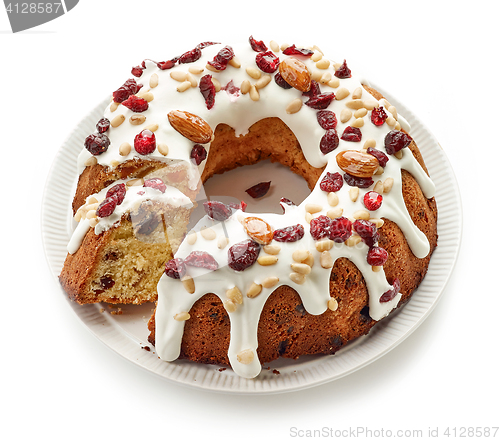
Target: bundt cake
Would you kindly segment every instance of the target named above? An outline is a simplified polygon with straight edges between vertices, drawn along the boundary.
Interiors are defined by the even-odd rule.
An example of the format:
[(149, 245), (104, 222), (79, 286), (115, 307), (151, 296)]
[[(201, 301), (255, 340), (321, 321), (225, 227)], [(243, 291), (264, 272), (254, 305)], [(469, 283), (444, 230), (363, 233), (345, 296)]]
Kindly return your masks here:
[[(133, 77), (116, 90), (95, 131), (86, 138), (78, 162), (79, 178), (72, 209), (78, 223), (60, 279), (68, 294), (79, 302), (141, 302), (157, 300), (155, 311), (149, 322), (150, 340), (160, 358), (170, 362), (178, 358), (231, 366), (237, 374), (250, 379), (258, 375), (263, 364), (281, 356), (295, 358), (307, 354), (331, 354), (361, 335), (408, 300), (425, 275), (437, 238), (437, 215), (433, 185), (406, 121), (370, 83), (353, 75), (346, 61), (334, 63), (318, 48), (264, 43), (251, 37), (246, 44), (235, 46), (206, 42), (165, 62), (146, 60), (132, 69)], [(245, 212), (245, 204), (206, 200), (202, 184), (213, 175), (266, 159), (280, 162), (305, 179), (312, 192), (302, 203), (281, 199), (282, 214)], [(204, 208), (205, 216), (187, 227), (192, 206), (198, 204)]]

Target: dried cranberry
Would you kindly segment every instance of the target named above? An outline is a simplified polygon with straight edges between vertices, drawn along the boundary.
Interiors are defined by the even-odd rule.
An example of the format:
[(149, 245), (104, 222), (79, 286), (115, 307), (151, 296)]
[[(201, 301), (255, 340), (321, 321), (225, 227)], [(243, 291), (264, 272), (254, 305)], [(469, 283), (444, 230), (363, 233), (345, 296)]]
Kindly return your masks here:
[(227, 94), (234, 99), (236, 99), (240, 94), (240, 88), (239, 88), (235, 85), (234, 84), (233, 80), (230, 80), (227, 84), (226, 86), (221, 87), (221, 91), (222, 90), (226, 91)]
[(366, 178), (358, 177), (345, 173), (343, 177), (344, 177), (345, 182), (350, 186), (362, 188), (367, 188), (371, 186), (374, 182), (372, 178)]
[(187, 52), (180, 56), (178, 60), (179, 64), (183, 64), (195, 62), (196, 61), (201, 57), (202, 53), (200, 48), (197, 47), (192, 50)]
[(361, 237), (364, 243), (371, 247), (377, 242), (378, 242), (379, 236), (376, 225), (372, 222), (364, 220), (358, 219), (353, 224), (353, 228), (356, 233)]
[(106, 198), (101, 202), (96, 211), (96, 215), (101, 218), (108, 217), (113, 213), (117, 205), (117, 200), (119, 199), (115, 196), (111, 196)]
[(115, 197), (117, 201), (117, 205), (120, 205), (123, 201), (125, 197), (126, 193), (126, 186), (124, 183), (120, 183), (115, 185), (108, 190), (105, 197), (108, 198), (112, 196), (114, 196)]
[(384, 110), (382, 106), (379, 107), (374, 109), (373, 108), (371, 115), (371, 120), (374, 125), (379, 126), (383, 125), (388, 116)]
[(333, 173), (327, 172), (323, 178), (320, 183), (320, 189), (326, 192), (337, 192), (342, 188), (343, 184), (343, 179), (341, 175), (337, 172)]
[(411, 143), (412, 139), (409, 135), (401, 131), (395, 130), (391, 130), (386, 136), (384, 142), (386, 150), (388, 154), (393, 154), (407, 147)]
[(209, 61), (208, 64), (215, 68), (216, 70), (220, 71), (225, 70), (229, 61), (234, 57), (234, 53), (233, 49), (229, 46), (224, 46), (226, 47), (222, 48), (214, 58), (213, 61)]
[(204, 49), (205, 48), (216, 44), (220, 44), (221, 43), (214, 42), (210, 42), (206, 41), (208, 42), (203, 42), (197, 45), (196, 47), (200, 49)]
[(205, 160), (207, 156), (207, 154), (206, 150), (204, 146), (200, 144), (195, 144), (192, 149), (190, 155), (191, 159), (196, 165), (200, 165), (203, 160)]
[(215, 93), (216, 95), (215, 87), (212, 81), (212, 76), (208, 74), (200, 79), (199, 87), (200, 91), (204, 98), (208, 111), (214, 106), (215, 102)]
[(250, 36), (249, 38), (249, 42), (253, 50), (257, 52), (266, 52), (268, 49), (266, 45), (265, 45), (263, 41), (258, 41), (253, 38), (253, 36)]
[(359, 128), (355, 127), (347, 126), (344, 131), (341, 137), (342, 140), (353, 142), (360, 142), (362, 137), (362, 134)]
[(301, 239), (304, 235), (304, 227), (300, 224), (296, 224), (298, 225), (294, 225), (280, 229), (275, 230), (273, 234), (273, 239), (279, 242), (295, 242)]
[(131, 95), (128, 99), (122, 102), (122, 105), (137, 113), (143, 112), (148, 109), (149, 105), (147, 101), (143, 98), (140, 98), (134, 95)]
[(155, 134), (149, 130), (145, 129), (138, 134), (134, 139), (134, 147), (137, 152), (142, 155), (150, 154), (154, 151), (156, 147), (156, 143)]
[(280, 204), (283, 210), (283, 214), (285, 211), (285, 205), (288, 206), (295, 206), (297, 205), (290, 200), (286, 198), (282, 197), (280, 200)]
[(204, 251), (193, 251), (184, 259), (184, 263), (187, 265), (196, 267), (203, 268), (213, 271), (217, 270), (219, 267), (218, 263), (213, 256), (208, 253)]
[(309, 91), (303, 92), (302, 96), (306, 96), (311, 98), (316, 96), (321, 95), (321, 90), (320, 86), (318, 82), (314, 80), (311, 80), (311, 86)]
[(350, 78), (351, 76), (351, 71), (347, 66), (346, 61), (345, 59), (343, 63), (335, 72), (335, 76), (340, 79)]
[(228, 203), (228, 206), (232, 209), (236, 210), (240, 210), (244, 212), (246, 209), (247, 205), (244, 201), (240, 201), (240, 203)]
[(160, 191), (161, 193), (165, 193), (167, 187), (163, 180), (159, 178), (151, 178), (146, 180), (145, 179), (143, 187), (147, 187), (156, 189)]
[(140, 87), (136, 82), (135, 79), (129, 79), (119, 88), (113, 92), (113, 98), (114, 102), (120, 103), (126, 100), (130, 96), (135, 94), (139, 91)]
[(345, 217), (339, 217), (332, 220), (330, 230), (329, 238), (336, 242), (344, 242), (351, 236), (352, 232), (352, 222)]
[(323, 93), (310, 98), (309, 100), (305, 102), (305, 105), (314, 109), (322, 110), (327, 108), (335, 98), (335, 94), (333, 92), (329, 92), (327, 93)]
[(174, 67), (179, 58), (180, 57), (176, 57), (176, 58), (169, 60), (157, 63), (158, 68), (162, 70), (166, 70), (170, 69)]
[(383, 266), (386, 262), (388, 258), (388, 253), (384, 248), (378, 247), (374, 246), (376, 247), (371, 247), (367, 255), (367, 261), (369, 265), (374, 266)]
[(292, 88), (292, 86), (284, 80), (284, 79), (279, 72), (277, 72), (274, 77), (274, 79), (277, 85), (284, 89), (288, 89)]
[(136, 66), (132, 68), (131, 72), (135, 77), (139, 77), (142, 76), (144, 68), (143, 66)]
[(366, 208), (371, 211), (375, 211), (375, 210), (379, 209), (382, 204), (383, 198), (380, 194), (374, 191), (369, 191), (364, 195), (363, 202)]
[(264, 72), (270, 74), (275, 72), (279, 65), (279, 59), (271, 50), (266, 52), (259, 52), (256, 57), (256, 63), (259, 68)]
[(232, 211), (229, 206), (221, 202), (217, 201), (208, 201), (203, 203), (204, 209), (207, 215), (212, 219), (219, 221), (224, 221), (232, 215)]
[(271, 182), (272, 181), (267, 181), (269, 182), (262, 182), (255, 185), (245, 190), (252, 198), (259, 198), (265, 196), (268, 192), (270, 188)]
[(110, 126), (110, 120), (104, 117), (100, 119), (96, 125), (96, 128), (99, 133), (103, 133), (107, 131), (108, 130)]
[(175, 258), (168, 261), (165, 266), (165, 274), (169, 277), (175, 279), (181, 279), (186, 273), (186, 267), (182, 258)]
[(339, 139), (336, 130), (332, 129), (328, 130), (327, 130), (320, 141), (320, 150), (325, 156), (328, 152), (329, 153), (337, 148), (339, 144)]
[(384, 293), (379, 299), (380, 303), (383, 303), (388, 302), (395, 298), (398, 293), (399, 293), (400, 287), (400, 281), (397, 277), (392, 284), (392, 288)]
[(286, 55), (300, 55), (309, 57), (313, 55), (314, 51), (304, 48), (298, 48), (294, 45), (291, 45), (282, 52)]
[(106, 152), (110, 144), (110, 139), (104, 134), (99, 133), (95, 134), (91, 134), (85, 139), (84, 146), (92, 155), (96, 156)]
[(336, 129), (337, 124), (337, 120), (336, 116), (334, 112), (329, 110), (321, 110), (317, 112), (317, 120), (319, 124), (323, 129), (327, 130), (332, 129)]
[(329, 237), (330, 233), (331, 226), (332, 220), (328, 217), (324, 215), (321, 215), (312, 219), (310, 223), (310, 233), (314, 240), (318, 240), (327, 237)]
[(371, 147), (367, 148), (367, 153), (370, 154), (375, 157), (378, 161), (380, 166), (385, 167), (389, 159), (389, 158), (386, 154), (381, 151)]
[(257, 260), (260, 250), (260, 245), (256, 242), (250, 239), (240, 242), (230, 247), (228, 251), (228, 266), (232, 269), (236, 271), (242, 271), (253, 265)]

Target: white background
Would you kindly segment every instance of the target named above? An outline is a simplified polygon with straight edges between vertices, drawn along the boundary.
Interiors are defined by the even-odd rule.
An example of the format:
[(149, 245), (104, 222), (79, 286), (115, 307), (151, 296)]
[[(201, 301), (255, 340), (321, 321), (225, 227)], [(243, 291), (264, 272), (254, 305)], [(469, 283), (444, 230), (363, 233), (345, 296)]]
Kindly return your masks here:
[[(0, 322), (2, 336), (0, 438), (5, 439), (99, 440), (114, 439), (259, 439), (287, 440), (300, 433), (295, 430), (368, 428), (372, 430), (405, 430), (439, 428), (441, 435), (447, 427), (500, 426), (498, 358), (500, 295), (498, 284), (500, 190), (498, 184), (499, 151), (498, 132), (498, 25), (493, 1), (456, 2), (420, 1), (267, 2), (82, 0), (68, 15), (23, 33), (11, 34), (6, 12), (0, 11), (0, 133), (2, 198), (0, 224), (3, 239), (1, 273), (2, 312)], [(453, 276), (433, 313), (409, 338), (381, 359), (343, 379), (308, 390), (272, 396), (231, 396), (191, 389), (164, 381), (116, 355), (92, 336), (74, 314), (49, 271), (44, 257), (40, 229), (40, 213), (44, 184), (57, 151), (74, 126), (121, 83), (132, 67), (145, 58), (166, 59), (190, 49), (200, 41), (213, 40), (225, 43), (245, 39), (252, 34), (260, 40), (319, 45), (330, 58), (344, 59), (411, 109), (436, 136), (450, 160), (461, 188), (464, 225), (462, 247)]]

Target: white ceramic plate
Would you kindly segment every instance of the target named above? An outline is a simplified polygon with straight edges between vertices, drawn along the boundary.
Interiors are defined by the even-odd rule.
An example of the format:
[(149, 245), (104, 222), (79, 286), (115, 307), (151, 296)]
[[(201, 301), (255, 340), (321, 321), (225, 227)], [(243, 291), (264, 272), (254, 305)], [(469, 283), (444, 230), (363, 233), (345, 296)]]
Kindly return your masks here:
[[(462, 211), (458, 186), (450, 164), (436, 139), (410, 111), (387, 93), (382, 92), (387, 98), (410, 123), (412, 127), (411, 133), (424, 156), (429, 172), (436, 185), (436, 199), (439, 211), (438, 228), (439, 239), (438, 246), (432, 257), (427, 276), (406, 306), (373, 328), (369, 335), (359, 339), (332, 356), (312, 356), (302, 357), (298, 360), (279, 360), (265, 366), (261, 374), (255, 379), (246, 379), (236, 376), (230, 369), (220, 370), (219, 366), (202, 365), (186, 361), (165, 362), (158, 359), (152, 346), (150, 351), (145, 350), (148, 334), (147, 325), (153, 306), (149, 305), (120, 307), (122, 314), (113, 314), (117, 309), (102, 304), (81, 306), (68, 300), (72, 309), (94, 335), (110, 348), (132, 362), (165, 379), (188, 386), (225, 393), (267, 394), (296, 390), (314, 386), (343, 377), (367, 365), (382, 356), (404, 340), (419, 326), (434, 308), (450, 277), (459, 251), (462, 228)], [(66, 256), (66, 247), (72, 228), (70, 210), (76, 179), (76, 161), (86, 136), (93, 132), (107, 102), (103, 102), (78, 125), (58, 152), (47, 180), (42, 207), (42, 232), (45, 251), (51, 271), (57, 279)], [(264, 166), (256, 165), (257, 169), (264, 167), (264, 177), (271, 170), (273, 179), (295, 179), (288, 170), (269, 164)], [(297, 187), (296, 203), (307, 194), (302, 179), (298, 178), (286, 188)], [(225, 188), (223, 184), (215, 183), (212, 189)], [(67, 297), (62, 288), (56, 295)], [(241, 184), (243, 190), (259, 180), (249, 184)], [(259, 211), (267, 211), (259, 204)], [(293, 200), (292, 195), (282, 194)]]

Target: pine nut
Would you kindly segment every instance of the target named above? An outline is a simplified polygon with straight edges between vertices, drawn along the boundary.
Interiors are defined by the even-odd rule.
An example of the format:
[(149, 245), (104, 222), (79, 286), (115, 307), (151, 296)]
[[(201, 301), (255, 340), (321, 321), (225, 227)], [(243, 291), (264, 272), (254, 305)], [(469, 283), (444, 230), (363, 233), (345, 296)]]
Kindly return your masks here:
[(270, 288), (275, 286), (279, 282), (279, 278), (277, 277), (271, 276), (273, 277), (268, 277), (263, 280), (262, 282), (262, 286), (265, 288)]
[(322, 59), (316, 62), (316, 67), (319, 69), (328, 69), (328, 68), (330, 65), (330, 60), (326, 59), (327, 58), (322, 58)]
[(154, 100), (154, 95), (150, 92), (145, 92), (143, 93), (137, 94), (137, 97), (142, 98), (148, 102), (150, 102)]
[(197, 233), (194, 231), (189, 234), (188, 235), (186, 240), (189, 245), (194, 245), (196, 243), (197, 239)]
[(218, 249), (223, 249), (228, 245), (229, 241), (229, 240), (226, 236), (222, 235), (218, 237), (217, 244)]
[(118, 166), (119, 164), (120, 166), (120, 162), (116, 160), (111, 160), (110, 162), (110, 166), (113, 167), (113, 168)]
[(254, 353), (251, 349), (247, 349), (242, 351), (237, 354), (237, 360), (242, 364), (249, 364), (253, 361), (254, 357)]
[(144, 180), (141, 178), (137, 178), (126, 182), (126, 186), (130, 187), (133, 186), (141, 186), (144, 184)]
[(263, 248), (264, 252), (271, 255), (276, 255), (280, 253), (281, 248), (279, 245), (273, 244), (269, 244), (271, 245), (265, 245)]
[(301, 108), (303, 103), (301, 99), (299, 98), (297, 98), (290, 102), (286, 108), (286, 113), (289, 114), (294, 114), (298, 112)]
[(320, 212), (323, 209), (322, 205), (316, 204), (306, 204), (305, 207), (306, 212), (308, 212), (312, 214)]
[(157, 148), (161, 155), (162, 154), (163, 156), (167, 156), (169, 151), (169, 149), (167, 145), (163, 143), (161, 143), (157, 145)]
[(302, 263), (292, 263), (290, 266), (294, 272), (305, 275), (309, 274), (311, 272), (311, 268), (309, 265)]
[(372, 266), (372, 271), (374, 272), (378, 272), (384, 267), (380, 266)]
[(329, 299), (327, 304), (329, 309), (332, 311), (336, 311), (338, 308), (338, 303), (336, 299), (332, 297), (332, 298)]
[(371, 222), (375, 224), (377, 228), (381, 228), (384, 224), (384, 220), (380, 218), (371, 218), (370, 221)]
[(303, 284), (306, 280), (306, 278), (304, 274), (297, 273), (295, 272), (291, 272), (289, 276), (292, 281), (297, 284)]
[(388, 193), (391, 191), (394, 181), (394, 179), (392, 178), (388, 178), (384, 181), (383, 186), (384, 190), (383, 191), (384, 193)]
[(223, 305), (227, 312), (230, 313), (235, 312), (237, 309), (237, 304), (236, 304), (231, 300), (227, 299), (223, 301)]
[(192, 74), (197, 75), (199, 75), (204, 72), (204, 68), (200, 66), (190, 66), (188, 69), (188, 71)]
[(324, 239), (317, 241), (315, 244), (316, 250), (320, 252), (327, 251), (328, 251), (333, 248), (334, 243), (335, 242), (329, 239)]
[(395, 153), (394, 152), (394, 156), (398, 159), (402, 159), (403, 155), (403, 150), (401, 150), (399, 151)]
[(115, 102), (113, 101), (110, 106), (110, 111), (112, 112), (116, 111), (116, 110), (118, 107), (120, 103)]
[(319, 51), (316, 50), (312, 56), (311, 55), (311, 60), (315, 62), (321, 61), (320, 60), (323, 58), (323, 54)]
[(251, 84), (248, 80), (244, 80), (241, 85), (240, 89), (242, 94), (246, 94), (250, 91), (251, 85)]
[(176, 81), (181, 82), (182, 82), (186, 81), (187, 74), (185, 72), (179, 71), (173, 71), (170, 73), (170, 77)]
[(325, 72), (321, 77), (319, 82), (326, 85), (327, 84), (331, 81), (332, 77), (332, 74), (329, 72)]
[(241, 67), (241, 63), (237, 57), (234, 57), (230, 60), (229, 60), (228, 64), (235, 68), (239, 68)]
[(401, 126), (399, 122), (396, 122), (395, 127), (394, 125), (394, 130), (401, 130)]
[(396, 120), (391, 116), (390, 116), (386, 119), (386, 123), (389, 127), (394, 128), (396, 124)]
[(195, 284), (193, 279), (191, 276), (185, 275), (186, 276), (182, 277), (181, 281), (184, 287), (188, 293), (193, 294), (195, 291)]
[(180, 312), (182, 313), (177, 313), (174, 317), (175, 320), (178, 321), (185, 321), (190, 319), (190, 314), (187, 312)]
[(338, 195), (334, 192), (329, 192), (327, 198), (328, 204), (333, 207), (337, 206), (339, 202), (339, 200)]
[(295, 250), (292, 255), (292, 259), (296, 262), (301, 263), (305, 261), (308, 257), (310, 253), (308, 250)]
[(179, 92), (184, 92), (190, 88), (191, 88), (191, 83), (187, 80), (183, 82), (175, 89)]
[(364, 102), (363, 100), (363, 105), (366, 109), (371, 110), (372, 110), (377, 107), (379, 107), (379, 105), (378, 101), (374, 100), (365, 100)]
[(151, 124), (147, 126), (146, 127), (145, 129), (150, 131), (153, 132), (157, 131), (159, 127), (158, 124), (154, 123), (156, 124)]
[(336, 208), (327, 211), (327, 217), (329, 217), (331, 219), (335, 219), (342, 216), (343, 212), (343, 208), (339, 207), (334, 207)]
[(398, 112), (394, 106), (388, 106), (390, 107), (386, 110), (393, 116), (394, 119), (398, 119)]
[(251, 85), (249, 93), (249, 95), (253, 102), (254, 101), (259, 101), (260, 97), (260, 95), (255, 85)]
[(321, 79), (323, 75), (323, 72), (318, 70), (313, 70), (315, 71), (311, 72), (310, 71), (311, 79), (315, 81), (320, 82)]
[(340, 101), (341, 100), (345, 99), (350, 93), (348, 89), (344, 87), (342, 87), (338, 89), (335, 94), (335, 99)]
[(86, 215), (86, 219), (90, 219), (95, 218), (97, 217), (96, 212), (96, 210), (90, 210), (88, 211), (87, 211)]
[(345, 123), (350, 120), (352, 116), (352, 112), (350, 110), (346, 109), (342, 109), (341, 113), (340, 114), (340, 121), (343, 123)]
[(383, 192), (383, 184), (381, 180), (378, 180), (375, 184), (373, 190), (374, 191), (380, 194), (384, 193)]
[(354, 117), (356, 118), (360, 118), (364, 117), (367, 113), (368, 112), (367, 109), (363, 108), (361, 109), (359, 109), (354, 112)]
[(98, 218), (93, 218), (89, 220), (89, 224), (91, 228), (95, 228), (95, 227), (98, 223)]
[(122, 156), (126, 156), (130, 153), (132, 148), (130, 144), (126, 142), (125, 142), (121, 144), (119, 148), (119, 154)]
[(262, 289), (262, 285), (256, 284), (257, 283), (252, 283), (252, 284), (245, 295), (249, 298), (254, 298), (258, 296), (261, 293)]
[(305, 220), (309, 225), (312, 220), (313, 218), (313, 215), (311, 213), (307, 212), (305, 214)]
[(276, 41), (272, 40), (269, 45), (270, 45), (271, 50), (276, 53), (280, 51), (280, 49), (279, 45)]
[(257, 89), (261, 89), (267, 86), (271, 81), (272, 77), (269, 75), (263, 75), (255, 84), (255, 86)]
[(333, 259), (330, 253), (330, 252), (325, 250), (325, 251), (322, 252), (320, 256), (320, 263), (321, 267), (326, 269), (329, 268), (333, 267)]
[(213, 229), (209, 228), (202, 228), (200, 231), (201, 236), (205, 239), (208, 240), (214, 240), (216, 237), (216, 233)]
[(379, 166), (375, 172), (374, 175), (382, 175), (384, 173), (384, 169), (383, 167), (379, 165)]
[(362, 100), (358, 99), (354, 99), (352, 100), (347, 102), (346, 105), (349, 109), (357, 110), (365, 106)]
[(80, 222), (80, 221), (82, 218), (82, 212), (84, 211), (80, 208), (75, 214), (73, 218), (75, 222)]
[(351, 125), (352, 127), (356, 127), (358, 128), (363, 127), (364, 123), (364, 119), (362, 118), (356, 118), (352, 124)]
[(352, 234), (345, 242), (345, 244), (350, 247), (352, 247), (356, 245), (362, 241), (360, 240), (362, 240), (360, 236), (356, 234)]
[(269, 255), (266, 255), (259, 257), (257, 260), (258, 263), (263, 266), (268, 266), (276, 264), (278, 260), (278, 258), (277, 256)]
[(367, 149), (371, 147), (372, 148), (374, 148), (376, 146), (376, 142), (375, 140), (370, 138), (371, 139), (366, 140), (366, 142), (364, 144), (364, 148)]
[(340, 83), (340, 81), (337, 77), (333, 77), (331, 81), (328, 84), (330, 87), (335, 88), (339, 87)]
[(220, 91), (222, 87), (218, 79), (213, 77), (211, 80), (215, 88), (215, 91), (218, 92)]
[(150, 88), (154, 88), (158, 86), (158, 83), (159, 79), (157, 74), (155, 73), (153, 73), (150, 78), (149, 85)]
[(352, 98), (355, 99), (360, 99), (362, 95), (362, 91), (363, 92), (361, 87), (357, 87), (352, 93)]
[(246, 72), (251, 78), (255, 79), (259, 79), (261, 76), (261, 71), (258, 69), (254, 67), (248, 67), (246, 68)]
[(204, 67), (208, 70), (215, 73), (219, 73), (220, 71), (213, 66), (207, 63), (208, 64)]
[(227, 290), (226, 293), (226, 297), (231, 301), (234, 303), (238, 304), (242, 304), (243, 302), (243, 296), (241, 292), (238, 287), (234, 286), (234, 287)]
[(198, 84), (196, 78), (190, 73), (188, 73), (186, 77), (186, 80), (190, 82), (192, 88), (193, 87), (197, 87)]
[(290, 45), (287, 43), (283, 43), (280, 47), (281, 51), (283, 51), (289, 47)]
[(115, 128), (116, 127), (120, 126), (125, 120), (126, 119), (124, 115), (122, 114), (120, 114), (116, 116), (111, 120), (110, 125)]
[(355, 202), (357, 201), (359, 194), (359, 188), (357, 187), (351, 187), (349, 190), (349, 196), (352, 201)]
[(129, 118), (129, 122), (133, 125), (139, 125), (143, 124), (146, 120), (146, 117), (143, 115), (134, 114)]
[(355, 212), (354, 212), (353, 216), (355, 220), (356, 219), (369, 220), (370, 216), (370, 213), (366, 210), (359, 210)]

